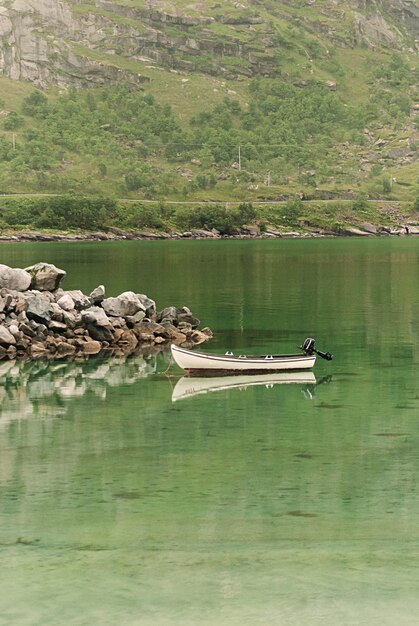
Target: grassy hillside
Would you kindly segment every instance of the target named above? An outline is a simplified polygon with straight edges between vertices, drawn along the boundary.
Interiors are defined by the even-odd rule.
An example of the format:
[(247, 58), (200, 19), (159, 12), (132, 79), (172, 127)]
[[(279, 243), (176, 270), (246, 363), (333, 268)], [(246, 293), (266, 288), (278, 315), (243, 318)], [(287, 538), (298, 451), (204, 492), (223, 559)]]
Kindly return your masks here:
[[(69, 2), (75, 20), (98, 20), (99, 35), (93, 42), (83, 36), (65, 42), (72, 53), (101, 69), (107, 67), (122, 70), (120, 84), (110, 80), (101, 88), (93, 81), (88, 89), (54, 87), (38, 90), (28, 83), (0, 78), (0, 191), (4, 193), (90, 193), (135, 199), (240, 201), (277, 200), (299, 197), (319, 199), (356, 197), (361, 192), (373, 199), (383, 198), (414, 203), (418, 195), (416, 61), (411, 33), (398, 27), (378, 34), (368, 26), (378, 21), (361, 8), (349, 9), (347, 3), (318, 0), (314, 4), (302, 2), (220, 3), (159, 3), (158, 9), (141, 0)], [(134, 87), (128, 76), (141, 75), (146, 81)], [(386, 2), (377, 5), (385, 16)]]

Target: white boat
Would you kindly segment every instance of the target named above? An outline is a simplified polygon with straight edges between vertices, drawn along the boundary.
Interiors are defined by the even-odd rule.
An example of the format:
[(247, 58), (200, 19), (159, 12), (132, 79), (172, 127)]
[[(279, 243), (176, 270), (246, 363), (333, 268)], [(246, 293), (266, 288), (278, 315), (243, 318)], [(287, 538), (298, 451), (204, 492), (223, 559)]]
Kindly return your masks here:
[(181, 377), (174, 387), (172, 394), (172, 402), (211, 392), (222, 391), (233, 389), (245, 389), (250, 386), (263, 385), (270, 388), (278, 384), (293, 384), (312, 385), (316, 384), (316, 378), (312, 371), (296, 371), (292, 372), (288, 372), (256, 374), (251, 375), (243, 374), (228, 376), (192, 377)]
[(310, 369), (314, 366), (317, 354), (330, 361), (332, 357), (329, 353), (323, 353), (315, 349), (313, 339), (306, 339), (301, 347), (303, 354), (277, 355), (250, 356), (244, 355), (234, 355), (231, 351), (224, 354), (212, 354), (199, 352), (172, 345), (171, 350), (175, 362), (188, 374), (201, 373), (211, 374), (236, 372), (252, 374), (265, 372), (275, 372), (287, 370), (299, 370)]

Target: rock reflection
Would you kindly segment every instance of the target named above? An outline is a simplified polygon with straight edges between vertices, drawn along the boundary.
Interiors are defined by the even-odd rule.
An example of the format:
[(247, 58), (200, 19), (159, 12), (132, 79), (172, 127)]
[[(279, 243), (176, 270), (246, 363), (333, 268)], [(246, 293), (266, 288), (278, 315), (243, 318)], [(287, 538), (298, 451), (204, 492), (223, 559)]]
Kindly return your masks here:
[(0, 363), (0, 428), (12, 421), (39, 415), (43, 417), (54, 417), (63, 416), (67, 411), (66, 399), (80, 397), (89, 392), (102, 401), (106, 399), (109, 388), (133, 383), (156, 372), (157, 354), (98, 359), (88, 359), (81, 361), (54, 362), (37, 360), (33, 361), (14, 360)]

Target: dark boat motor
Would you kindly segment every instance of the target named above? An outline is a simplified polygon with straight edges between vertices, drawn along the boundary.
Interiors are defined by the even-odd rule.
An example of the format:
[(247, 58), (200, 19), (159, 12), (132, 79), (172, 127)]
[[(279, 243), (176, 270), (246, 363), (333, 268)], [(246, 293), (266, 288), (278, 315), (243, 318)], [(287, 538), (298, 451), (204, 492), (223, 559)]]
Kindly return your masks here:
[(302, 345), (299, 347), (308, 355), (316, 354), (326, 360), (332, 360), (333, 356), (330, 352), (323, 352), (315, 348), (315, 340), (312, 338), (306, 338)]

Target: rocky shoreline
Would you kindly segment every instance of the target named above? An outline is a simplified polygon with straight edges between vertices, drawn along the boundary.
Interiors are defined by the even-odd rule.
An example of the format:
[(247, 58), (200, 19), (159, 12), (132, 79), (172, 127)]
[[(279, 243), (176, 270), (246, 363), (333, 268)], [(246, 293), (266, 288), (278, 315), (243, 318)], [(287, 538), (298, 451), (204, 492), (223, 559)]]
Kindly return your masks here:
[(75, 233), (47, 233), (35, 231), (25, 231), (12, 234), (8, 233), (0, 235), (0, 243), (27, 242), (77, 242), (135, 240), (166, 240), (209, 239), (263, 239), (286, 238), (320, 238), (343, 237), (373, 237), (419, 235), (419, 222), (414, 221), (391, 227), (367, 223), (352, 225), (336, 230), (325, 228), (308, 227), (300, 230), (281, 230), (271, 227), (262, 227), (258, 225), (250, 225), (242, 226), (236, 233), (228, 235), (222, 234), (216, 230), (193, 229), (189, 231), (181, 232), (127, 231), (117, 228), (112, 228), (106, 231)]
[(0, 358), (62, 358), (106, 354), (118, 356), (129, 355), (145, 349), (164, 347), (172, 343), (185, 347), (191, 347), (207, 340), (213, 336), (209, 328), (198, 329), (200, 322), (186, 306), (179, 308), (172, 306), (157, 311), (155, 302), (146, 295), (127, 291), (115, 297), (105, 297), (105, 286), (100, 285), (87, 295), (80, 290), (64, 290), (60, 285), (67, 272), (47, 263), (41, 262), (23, 269), (0, 265)]

